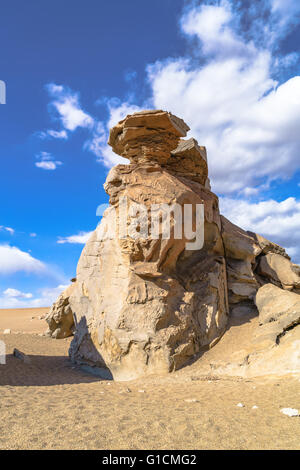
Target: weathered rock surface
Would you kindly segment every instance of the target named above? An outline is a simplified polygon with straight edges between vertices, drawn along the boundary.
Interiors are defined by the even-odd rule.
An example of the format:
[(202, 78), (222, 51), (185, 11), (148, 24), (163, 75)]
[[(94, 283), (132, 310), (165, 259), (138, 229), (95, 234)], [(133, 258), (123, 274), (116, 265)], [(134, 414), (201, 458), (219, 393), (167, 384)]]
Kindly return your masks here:
[(279, 287), (284, 288), (282, 289), (300, 291), (300, 278), (296, 268), (287, 258), (283, 258), (280, 254), (269, 252), (260, 258), (259, 263), (257, 270), (258, 274), (266, 278), (271, 282)]
[(291, 312), (297, 311), (300, 318), (300, 296), (297, 294), (283, 290), (271, 284), (266, 284), (258, 290), (256, 297), (255, 302), (259, 311), (260, 324), (262, 325), (280, 320), (282, 316), (287, 316)]
[(244, 304), (249, 307), (253, 306), (254, 300), (258, 289), (263, 285), (270, 282), (279, 287), (284, 289), (298, 291), (300, 283), (300, 279), (298, 267), (291, 262), (289, 257), (283, 248), (259, 235), (251, 232), (247, 232), (228, 221), (225, 217), (221, 216), (222, 228), (222, 237), (224, 244), (225, 253), (227, 268), (229, 302), (232, 312), (237, 305)]
[[(240, 341), (236, 346), (236, 350), (230, 350), (227, 339), (227, 358), (224, 353), (221, 360), (211, 361), (210, 366), (214, 374), (249, 377), (272, 375), (300, 374), (300, 296), (271, 284), (266, 284), (258, 290), (255, 300), (259, 313), (258, 321), (255, 329), (251, 328), (247, 330), (249, 336), (245, 339), (241, 331)], [(248, 323), (257, 320), (251, 316), (251, 312), (244, 312)], [(234, 336), (229, 330), (228, 335)], [(226, 342), (226, 333), (224, 337)], [(220, 345), (222, 349), (222, 340)]]
[(48, 330), (46, 334), (56, 339), (60, 339), (68, 337), (74, 335), (74, 323), (73, 312), (69, 302), (70, 296), (75, 287), (76, 283), (73, 283), (60, 295), (55, 303), (54, 303), (45, 319), (48, 324)]
[(256, 332), (254, 342), (253, 340), (254, 350), (248, 357), (248, 367), (250, 375), (261, 375), (272, 374), (283, 375), (289, 373), (300, 373), (300, 295), (279, 288), (272, 284), (266, 284), (258, 290), (255, 301), (259, 312), (259, 327)]
[[(201, 183), (189, 178), (183, 169), (177, 174), (177, 163), (172, 160), (171, 152), (188, 128), (184, 123), (168, 113), (151, 113), (147, 112), (128, 117), (111, 131), (110, 142), (114, 150), (131, 159), (131, 165), (119, 165), (111, 170), (106, 180), (105, 189), (109, 195), (111, 207), (105, 213), (102, 221), (83, 251), (77, 269), (77, 287), (71, 295), (71, 306), (77, 317), (76, 334), (70, 349), (72, 360), (109, 368), (116, 379), (122, 380), (131, 379), (145, 374), (169, 372), (180, 367), (197, 354), (202, 347), (212, 344), (223, 334), (226, 327), (228, 312), (226, 270), (221, 231), (221, 224), (217, 197)], [(170, 238), (163, 239), (161, 226), (158, 240), (152, 237), (134, 239), (128, 236), (123, 239), (116, 237), (108, 238), (104, 236), (114, 224), (114, 215), (125, 197), (131, 209), (136, 204), (143, 205), (149, 211), (153, 204), (176, 204), (181, 208), (186, 204), (191, 204), (194, 209), (197, 204), (204, 204), (205, 242), (201, 250), (186, 250), (187, 237), (176, 239), (174, 235), (175, 227), (172, 219)], [(198, 174), (204, 184), (207, 178), (206, 152), (194, 141), (185, 148), (180, 142), (176, 160), (183, 151), (183, 160), (199, 168)], [(149, 226), (150, 222), (147, 213), (139, 219), (132, 211), (131, 221)], [(168, 159), (172, 161), (169, 172)], [(196, 163), (197, 154), (200, 164)], [(192, 171), (187, 165), (187, 172)]]
[[(115, 152), (131, 161), (129, 165), (118, 165), (109, 172), (104, 187), (110, 198), (110, 206), (105, 212), (101, 222), (84, 248), (77, 267), (76, 280), (55, 303), (47, 319), (52, 337), (65, 337), (72, 333), (74, 316), (76, 332), (70, 348), (71, 359), (75, 362), (110, 371), (116, 380), (127, 380), (149, 374), (170, 372), (186, 364), (202, 350), (216, 344), (225, 332), (229, 315), (239, 319), (260, 312), (260, 321), (268, 317), (270, 295), (278, 298), (278, 305), (285, 301), (285, 295), (298, 297), (300, 282), (300, 268), (293, 264), (283, 248), (254, 233), (245, 231), (220, 216), (218, 198), (210, 189), (206, 151), (205, 147), (200, 147), (195, 139), (183, 140), (189, 128), (182, 120), (165, 111), (143, 111), (126, 117), (111, 130), (109, 142)], [(291, 327), (290, 319), (298, 317), (284, 307), (276, 322), (268, 323), (267, 339), (262, 325), (250, 358), (267, 348), (277, 345), (278, 337)], [(201, 223), (204, 228), (204, 244), (196, 248), (185, 231), (183, 218), (178, 217), (178, 212), (185, 213), (186, 204), (191, 208), (193, 232)], [(158, 223), (153, 233), (153, 218), (159, 222), (170, 211), (170, 234), (166, 237), (164, 223)], [(238, 366), (249, 367), (250, 352)], [(204, 207), (203, 220), (198, 219), (197, 205)], [(274, 333), (271, 327), (280, 330), (279, 336)], [(121, 216), (126, 208), (127, 214), (125, 219)], [(160, 211), (162, 206), (165, 211), (163, 216)]]

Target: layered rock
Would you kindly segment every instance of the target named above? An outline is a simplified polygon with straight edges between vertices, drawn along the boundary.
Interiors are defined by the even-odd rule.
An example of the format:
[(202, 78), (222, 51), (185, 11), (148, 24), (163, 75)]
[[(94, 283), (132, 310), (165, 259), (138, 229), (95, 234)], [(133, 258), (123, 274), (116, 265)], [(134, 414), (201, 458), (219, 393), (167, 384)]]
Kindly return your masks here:
[(159, 110), (146, 110), (128, 116), (111, 129), (108, 143), (112, 146), (115, 153), (127, 158), (133, 163), (141, 163), (149, 161), (154, 161), (161, 164), (166, 163), (170, 156), (170, 152), (176, 148), (180, 137), (184, 137), (189, 129), (183, 120), (169, 113)]

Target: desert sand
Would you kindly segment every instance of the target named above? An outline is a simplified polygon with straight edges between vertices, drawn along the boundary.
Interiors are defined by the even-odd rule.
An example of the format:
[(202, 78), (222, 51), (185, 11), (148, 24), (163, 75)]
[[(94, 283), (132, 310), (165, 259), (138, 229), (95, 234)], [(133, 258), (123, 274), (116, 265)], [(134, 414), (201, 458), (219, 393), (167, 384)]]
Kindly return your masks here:
[(3, 333), (5, 329), (11, 329), (11, 332), (18, 333), (18, 332), (27, 333), (42, 333), (48, 328), (43, 318), (50, 308), (33, 308), (29, 309), (23, 308), (21, 309), (0, 309), (0, 333)]
[[(238, 320), (232, 321), (228, 331), (216, 346), (202, 355), (196, 362), (168, 376), (154, 377), (127, 382), (108, 381), (87, 373), (70, 362), (68, 358), (68, 349), (71, 339), (57, 340), (40, 335), (46, 328), (46, 323), (41, 320), (34, 321), (31, 317), (44, 315), (42, 311), (1, 310), (0, 315), (0, 331), (10, 328), (13, 333), (6, 335), (0, 334), (0, 339), (6, 343), (7, 353), (7, 364), (0, 366), (0, 449), (300, 449), (300, 417), (291, 418), (282, 414), (279, 409), (286, 407), (300, 409), (300, 376), (293, 374), (279, 377), (271, 376), (247, 379), (236, 377), (220, 377), (207, 372), (210, 363), (227, 357), (247, 343), (257, 324), (257, 317), (242, 321)], [(12, 355), (14, 347), (29, 356), (31, 363), (27, 364)], [(240, 402), (244, 407), (237, 407)]]

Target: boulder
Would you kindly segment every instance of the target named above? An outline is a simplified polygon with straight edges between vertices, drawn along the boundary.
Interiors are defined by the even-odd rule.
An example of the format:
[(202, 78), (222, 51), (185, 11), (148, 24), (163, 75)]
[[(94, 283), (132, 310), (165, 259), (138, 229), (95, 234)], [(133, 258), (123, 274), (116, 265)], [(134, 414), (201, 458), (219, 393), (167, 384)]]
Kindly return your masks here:
[(76, 283), (73, 283), (59, 296), (57, 300), (52, 306), (50, 310), (45, 319), (48, 324), (48, 330), (46, 333), (46, 335), (56, 339), (60, 339), (68, 337), (74, 335), (74, 324), (73, 311), (69, 302), (70, 296), (76, 285)]
[(300, 290), (300, 279), (299, 272), (290, 260), (277, 253), (268, 252), (267, 254), (260, 257), (258, 266), (257, 271), (259, 275), (264, 277), (277, 286), (287, 290)]
[(289, 290), (300, 292), (300, 282), (299, 267), (293, 264), (283, 248), (259, 235), (252, 232), (246, 231), (235, 225), (221, 215), (222, 231), (222, 237), (224, 245), (227, 269), (228, 289), (229, 303), (232, 311), (238, 305), (251, 302), (253, 303), (257, 292), (260, 287), (270, 282), (276, 286)]
[(294, 318), (294, 313), (298, 316), (300, 322), (300, 297), (298, 294), (283, 290), (271, 284), (266, 284), (258, 290), (255, 300), (255, 302), (259, 312), (260, 325), (277, 322), (283, 318), (281, 317), (287, 318), (289, 317)]

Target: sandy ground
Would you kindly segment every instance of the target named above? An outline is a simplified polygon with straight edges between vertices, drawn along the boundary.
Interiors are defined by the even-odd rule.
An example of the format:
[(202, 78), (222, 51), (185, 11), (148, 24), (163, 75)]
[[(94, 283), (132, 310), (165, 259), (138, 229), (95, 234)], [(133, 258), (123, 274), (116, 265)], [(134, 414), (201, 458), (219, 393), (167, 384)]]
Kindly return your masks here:
[[(247, 340), (258, 319), (254, 318), (242, 324), (238, 322), (232, 324), (230, 329), (219, 343), (192, 365), (166, 377), (155, 377), (123, 383), (102, 380), (95, 376), (89, 375), (70, 363), (67, 356), (70, 339), (54, 340), (37, 334), (45, 330), (45, 325), (37, 322), (34, 334), (20, 334), (0, 335), (0, 339), (6, 343), (7, 363), (0, 366), (0, 449), (300, 449), (300, 418), (290, 418), (279, 412), (282, 407), (300, 408), (300, 377), (295, 375), (280, 377), (262, 377), (255, 379), (244, 379), (233, 377), (219, 377), (203, 374), (209, 362), (224, 357)], [(12, 355), (13, 348), (17, 348), (29, 356), (31, 363), (27, 364)], [(6, 324), (0, 314), (0, 329), (12, 327), (14, 314), (20, 322), (20, 312), (10, 312), (10, 325)], [(25, 318), (23, 331), (33, 327), (32, 310), (27, 314), (23, 312)], [(243, 407), (236, 407), (239, 402)]]
[(39, 317), (44, 317), (46, 313), (51, 309), (47, 308), (34, 308), (28, 309), (25, 308), (21, 309), (0, 309), (0, 334), (6, 329), (11, 329), (12, 332), (16, 333), (20, 332), (33, 333), (43, 333), (47, 329), (47, 325), (44, 320)]

